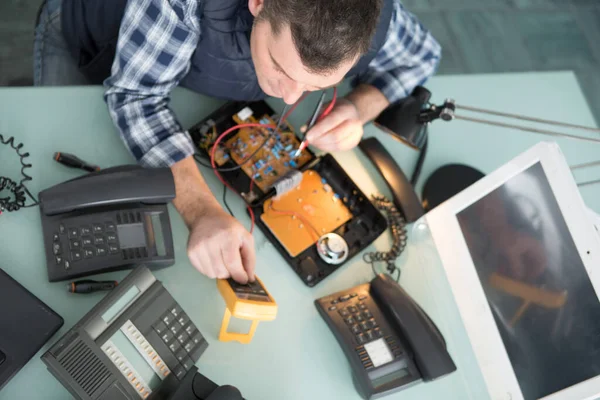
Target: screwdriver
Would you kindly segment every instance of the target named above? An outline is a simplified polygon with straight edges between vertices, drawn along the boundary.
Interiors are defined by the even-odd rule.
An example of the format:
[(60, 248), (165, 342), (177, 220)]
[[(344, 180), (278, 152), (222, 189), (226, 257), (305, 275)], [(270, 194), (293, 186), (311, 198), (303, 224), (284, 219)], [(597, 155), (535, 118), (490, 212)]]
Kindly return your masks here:
[(80, 169), (90, 172), (95, 172), (100, 170), (100, 167), (91, 164), (82, 160), (78, 157), (72, 154), (60, 152), (56, 152), (54, 155), (54, 159), (58, 162), (68, 167)]
[(118, 285), (118, 281), (104, 281), (84, 280), (75, 282), (71, 282), (68, 286), (68, 292), (72, 293), (85, 294), (100, 291), (106, 291), (111, 290)]

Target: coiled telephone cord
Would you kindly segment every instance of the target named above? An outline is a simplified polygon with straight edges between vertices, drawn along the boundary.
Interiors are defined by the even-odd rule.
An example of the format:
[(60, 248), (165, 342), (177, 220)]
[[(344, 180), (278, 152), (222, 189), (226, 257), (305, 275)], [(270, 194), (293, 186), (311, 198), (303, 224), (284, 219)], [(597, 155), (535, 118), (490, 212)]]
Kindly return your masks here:
[[(33, 207), (38, 205), (39, 203), (29, 190), (24, 185), (25, 182), (33, 180), (25, 171), (25, 170), (33, 166), (25, 161), (25, 160), (30, 154), (22, 151), (23, 143), (16, 144), (13, 137), (6, 138), (0, 133), (0, 143), (12, 147), (20, 158), (22, 179), (18, 182), (15, 181), (7, 177), (0, 176), (0, 195), (6, 191), (12, 194), (6, 197), (0, 197), (0, 214), (4, 211), (10, 212), (17, 211), (22, 208)], [(27, 197), (28, 196), (35, 202), (31, 204), (26, 205)]]

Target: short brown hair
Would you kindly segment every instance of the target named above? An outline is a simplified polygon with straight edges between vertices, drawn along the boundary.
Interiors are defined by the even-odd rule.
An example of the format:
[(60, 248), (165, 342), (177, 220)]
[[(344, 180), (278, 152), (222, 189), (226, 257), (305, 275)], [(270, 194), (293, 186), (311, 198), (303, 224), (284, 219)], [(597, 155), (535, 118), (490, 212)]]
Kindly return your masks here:
[(274, 33), (278, 34), (286, 23), (290, 26), (292, 37), (304, 66), (313, 73), (327, 73), (333, 71), (343, 62), (351, 60), (367, 52), (377, 28), (378, 21), (382, 6), (382, 0), (266, 0), (257, 20), (265, 20), (269, 22)]

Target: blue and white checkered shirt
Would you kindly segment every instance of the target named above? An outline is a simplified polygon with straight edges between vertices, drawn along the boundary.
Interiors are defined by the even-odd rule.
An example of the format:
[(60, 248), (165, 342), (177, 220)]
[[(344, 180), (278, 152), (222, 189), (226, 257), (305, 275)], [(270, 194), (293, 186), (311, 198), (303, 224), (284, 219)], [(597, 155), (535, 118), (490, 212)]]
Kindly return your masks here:
[[(112, 75), (105, 83), (107, 89), (105, 97), (112, 117), (117, 125), (125, 143), (140, 164), (151, 167), (170, 166), (194, 153), (194, 146), (189, 135), (178, 122), (168, 105), (169, 94), (187, 74), (191, 65), (191, 59), (201, 34), (197, 0), (129, 0), (122, 23)], [(371, 61), (368, 71), (359, 78), (360, 82), (372, 85), (381, 90), (390, 102), (395, 102), (405, 97), (434, 74), (441, 56), (441, 48), (429, 32), (401, 5), (400, 0), (396, 0), (387, 39), (376, 57)]]

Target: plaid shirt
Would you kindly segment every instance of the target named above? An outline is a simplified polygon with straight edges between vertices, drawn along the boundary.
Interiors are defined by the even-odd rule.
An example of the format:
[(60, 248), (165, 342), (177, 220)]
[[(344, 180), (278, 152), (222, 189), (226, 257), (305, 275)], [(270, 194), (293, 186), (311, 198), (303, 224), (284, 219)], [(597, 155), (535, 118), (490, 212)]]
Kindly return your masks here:
[[(178, 122), (168, 105), (170, 91), (186, 76), (190, 68), (192, 55), (201, 36), (197, 0), (129, 0), (123, 20), (111, 77), (104, 82), (107, 89), (105, 96), (111, 116), (118, 128), (125, 143), (140, 164), (151, 167), (169, 166), (193, 154), (195, 150), (191, 138)], [(395, 102), (405, 97), (434, 74), (440, 59), (441, 48), (429, 32), (401, 5), (400, 0), (395, 0), (394, 9), (388, 35), (382, 48), (370, 64), (368, 71), (357, 80), (372, 85), (381, 90), (390, 102)]]

